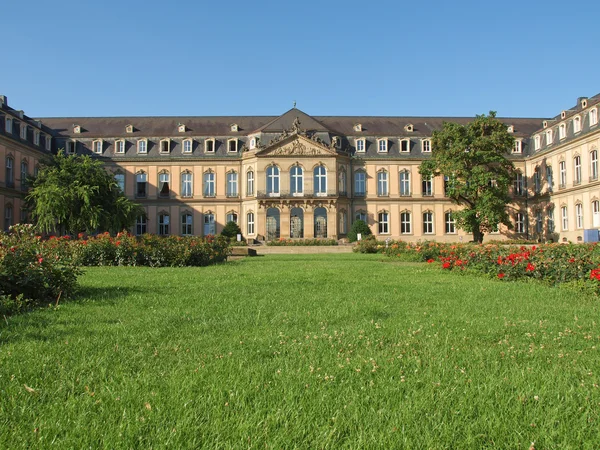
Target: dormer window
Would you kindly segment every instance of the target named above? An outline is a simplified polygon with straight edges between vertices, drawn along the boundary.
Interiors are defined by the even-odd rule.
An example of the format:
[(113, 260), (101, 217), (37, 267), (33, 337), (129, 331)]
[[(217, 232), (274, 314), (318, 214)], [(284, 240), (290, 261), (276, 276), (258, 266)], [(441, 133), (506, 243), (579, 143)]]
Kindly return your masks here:
[(518, 154), (522, 153), (522, 140), (518, 139), (516, 141), (515, 139), (515, 144), (513, 148), (513, 153)]
[(164, 139), (160, 141), (160, 153), (165, 154), (171, 153), (170, 152), (170, 139)]
[(115, 153), (118, 154), (124, 154), (125, 152), (125, 141), (123, 140), (119, 140), (115, 141)]
[(129, 133), (133, 133), (134, 129), (133, 124), (132, 126), (131, 124), (126, 126), (126, 132)]
[(362, 132), (362, 124), (358, 123), (360, 124), (354, 124), (353, 128), (355, 132)]
[(337, 136), (334, 136), (333, 139), (334, 146), (338, 149), (341, 149), (342, 143), (341, 138)]
[(509, 125), (507, 129), (508, 133), (514, 133), (514, 127), (513, 125)]
[(250, 149), (254, 149), (256, 146), (256, 138), (254, 137), (253, 136), (250, 140)]
[(381, 138), (383, 139), (378, 139), (378, 152), (387, 152), (388, 150), (388, 142), (387, 138)]
[(182, 152), (185, 153), (192, 153), (192, 141), (191, 139), (187, 139), (183, 141), (183, 145)]
[(366, 147), (366, 143), (365, 139), (357, 139), (356, 142), (356, 152), (363, 153), (365, 152)]
[(589, 126), (593, 126), (597, 124), (598, 122), (598, 109), (596, 108), (589, 110)]
[(92, 144), (92, 151), (97, 154), (102, 154), (103, 150), (103, 144), (102, 140), (94, 140)]
[(215, 151), (215, 139), (213, 138), (209, 139), (206, 139), (205, 142), (205, 152), (208, 153), (214, 153)]
[(233, 153), (238, 151), (238, 140), (236, 139), (229, 139), (228, 142), (228, 152)]
[(239, 130), (239, 128), (237, 124), (231, 124), (230, 126), (231, 132), (238, 132)]
[(7, 115), (5, 118), (5, 132), (9, 134), (12, 134), (13, 130), (13, 122), (11, 117)]
[(566, 125), (564, 124), (560, 124), (559, 129), (559, 138), (562, 139), (566, 138)]
[(67, 155), (68, 154), (75, 154), (76, 152), (76, 148), (77, 142), (75, 141), (67, 141), (66, 146)]
[(142, 154), (146, 154), (147, 152), (148, 147), (146, 139), (141, 139), (137, 141), (137, 153)]
[(26, 140), (27, 138), (27, 126), (25, 123), (21, 123), (20, 130), (20, 135), (21, 139)]
[(74, 125), (74, 126), (73, 130), (74, 134), (80, 134), (81, 132), (81, 126), (79, 125)]
[(553, 131), (551, 130), (547, 130), (546, 133), (546, 145), (551, 145), (553, 142)]
[(431, 151), (431, 141), (428, 139), (426, 139), (422, 141), (422, 152), (426, 153), (430, 153)]
[(412, 123), (411, 125), (410, 123), (406, 125), (405, 124), (404, 130), (407, 132), (412, 132), (414, 131), (414, 127)]
[(34, 145), (39, 146), (40, 144), (40, 132), (38, 130), (34, 130)]
[(561, 119), (564, 119), (565, 118), (567, 113), (565, 112), (567, 111), (562, 111), (561, 114)]
[(541, 139), (539, 135), (536, 135), (534, 138), (534, 148), (535, 150), (539, 150), (541, 145)]
[(50, 135), (46, 135), (45, 139), (46, 149), (47, 151), (51, 151), (51, 143), (52, 137)]
[(182, 133), (185, 132), (186, 132), (186, 128), (185, 124), (180, 124), (182, 123), (178, 124), (178, 132)]
[(573, 132), (576, 133), (577, 133), (581, 131), (581, 118), (578, 116), (577, 116), (573, 118)]

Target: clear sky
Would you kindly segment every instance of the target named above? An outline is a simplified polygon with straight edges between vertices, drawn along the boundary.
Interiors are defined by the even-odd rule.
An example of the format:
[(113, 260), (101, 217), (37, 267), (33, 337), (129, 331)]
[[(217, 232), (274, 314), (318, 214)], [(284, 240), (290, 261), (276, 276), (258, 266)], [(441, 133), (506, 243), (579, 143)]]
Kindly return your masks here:
[(0, 93), (8, 96), (9, 104), (33, 117), (68, 116), (199, 115), (279, 115), (294, 105), (311, 115), (471, 116), (496, 110), (501, 117), (550, 117), (575, 104), (577, 97), (600, 94), (599, 1), (464, 1), (329, 1), (211, 1), (102, 0), (98, 1), (38, 0), (23, 2), (9, 0), (0, 6), (1, 55), (0, 60)]

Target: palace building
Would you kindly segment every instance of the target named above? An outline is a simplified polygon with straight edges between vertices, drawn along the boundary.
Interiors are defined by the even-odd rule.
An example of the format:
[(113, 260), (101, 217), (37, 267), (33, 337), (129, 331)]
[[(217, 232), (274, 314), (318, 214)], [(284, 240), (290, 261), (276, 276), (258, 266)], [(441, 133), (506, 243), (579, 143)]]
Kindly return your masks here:
[[(227, 221), (238, 222), (246, 238), (261, 240), (284, 238), (343, 238), (355, 219), (365, 219), (378, 239), (469, 241), (472, 236), (457, 229), (450, 213), (458, 207), (444, 195), (444, 177), (423, 180), (417, 169), (422, 161), (430, 156), (432, 132), (441, 128), (444, 121), (466, 123), (473, 118), (311, 116), (294, 107), (280, 116), (44, 118), (33, 119), (9, 106), (6, 96), (0, 96), (0, 160), (5, 162), (5, 171), (0, 171), (0, 209), (4, 214), (4, 228), (29, 218), (22, 202), (27, 190), (26, 176), (36, 172), (40, 159), (62, 148), (69, 154), (89, 154), (104, 161), (125, 194), (143, 206), (146, 212), (131, 230), (134, 234), (153, 233), (164, 235), (205, 235), (219, 233)], [(600, 226), (600, 182), (598, 178), (598, 152), (600, 148), (599, 96), (577, 99), (577, 104), (552, 118), (500, 118), (515, 138), (515, 147), (506, 151), (518, 170), (512, 191), (513, 201), (508, 207), (514, 226), (511, 231), (502, 227), (485, 239), (534, 239), (542, 241), (576, 242), (597, 239)]]

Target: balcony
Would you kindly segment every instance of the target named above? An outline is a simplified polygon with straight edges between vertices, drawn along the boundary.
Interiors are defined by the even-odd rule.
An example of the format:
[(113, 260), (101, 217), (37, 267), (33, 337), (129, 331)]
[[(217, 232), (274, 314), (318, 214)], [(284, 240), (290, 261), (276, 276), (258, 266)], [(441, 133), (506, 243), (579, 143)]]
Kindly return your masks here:
[(257, 193), (257, 198), (261, 199), (276, 198), (292, 199), (303, 198), (333, 198), (338, 196), (337, 191), (317, 192), (310, 190), (306, 190), (302, 193), (293, 193), (288, 190), (281, 190), (277, 193), (273, 193), (259, 190)]

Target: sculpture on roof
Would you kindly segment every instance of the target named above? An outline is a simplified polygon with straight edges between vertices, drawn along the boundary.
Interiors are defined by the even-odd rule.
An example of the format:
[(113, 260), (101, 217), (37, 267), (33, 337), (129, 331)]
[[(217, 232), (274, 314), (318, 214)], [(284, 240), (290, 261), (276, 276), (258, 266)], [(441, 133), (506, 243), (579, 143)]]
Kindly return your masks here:
[(300, 131), (300, 125), (301, 123), (298, 117), (296, 117), (292, 125), (292, 132), (299, 133)]

